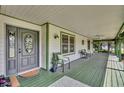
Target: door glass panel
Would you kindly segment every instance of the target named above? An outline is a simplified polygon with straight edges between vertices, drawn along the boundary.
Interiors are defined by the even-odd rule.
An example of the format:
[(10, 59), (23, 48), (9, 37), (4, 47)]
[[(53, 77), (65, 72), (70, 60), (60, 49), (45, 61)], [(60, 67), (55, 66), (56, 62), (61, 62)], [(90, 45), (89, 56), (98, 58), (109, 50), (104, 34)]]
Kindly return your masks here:
[(25, 50), (27, 53), (31, 53), (33, 49), (33, 40), (31, 35), (29, 34), (27, 34), (24, 39), (25, 41), (24, 42)]
[(15, 57), (15, 32), (9, 32), (9, 57)]

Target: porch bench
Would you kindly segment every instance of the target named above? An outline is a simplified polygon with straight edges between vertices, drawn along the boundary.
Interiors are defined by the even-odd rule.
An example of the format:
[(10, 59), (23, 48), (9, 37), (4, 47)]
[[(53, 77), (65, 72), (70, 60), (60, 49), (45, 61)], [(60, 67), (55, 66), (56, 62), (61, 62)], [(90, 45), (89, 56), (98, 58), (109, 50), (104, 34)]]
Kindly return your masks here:
[(61, 65), (62, 69), (62, 73), (63, 72), (65, 71), (65, 67), (63, 66), (67, 63), (66, 62), (68, 62), (67, 65), (68, 63), (68, 69), (70, 69), (70, 58), (68, 57), (63, 56), (60, 52), (55, 52), (57, 53), (53, 53), (52, 63), (53, 65), (56, 64), (56, 66)]

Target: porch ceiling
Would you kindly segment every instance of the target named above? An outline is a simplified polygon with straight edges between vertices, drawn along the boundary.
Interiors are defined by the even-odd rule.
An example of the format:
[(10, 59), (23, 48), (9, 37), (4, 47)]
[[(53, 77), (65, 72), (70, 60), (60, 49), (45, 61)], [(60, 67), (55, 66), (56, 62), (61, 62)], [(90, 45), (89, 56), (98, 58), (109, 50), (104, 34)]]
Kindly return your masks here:
[(81, 5), (75, 6), (77, 5), (65, 6), (56, 6), (46, 5), (48, 6), (43, 5), (39, 6), (28, 6), (24, 5), (20, 6), (19, 5), (13, 6), (8, 5), (4, 6), (5, 5), (1, 6), (1, 13), (14, 17), (32, 22), (40, 25), (46, 22), (49, 22), (63, 27), (81, 34), (95, 39), (99, 38), (102, 39), (113, 39), (116, 35), (120, 27), (124, 21), (124, 6), (86, 6)]

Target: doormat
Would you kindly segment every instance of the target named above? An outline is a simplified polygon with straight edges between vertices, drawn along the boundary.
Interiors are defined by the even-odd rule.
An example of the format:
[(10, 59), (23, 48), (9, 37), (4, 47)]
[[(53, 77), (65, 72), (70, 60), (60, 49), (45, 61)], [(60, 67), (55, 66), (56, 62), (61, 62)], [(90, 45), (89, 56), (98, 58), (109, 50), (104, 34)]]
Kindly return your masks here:
[(91, 87), (81, 82), (67, 76), (64, 76), (49, 86), (50, 87)]
[(37, 70), (33, 70), (20, 75), (21, 77), (28, 78), (38, 75), (39, 71), (39, 69), (35, 69)]

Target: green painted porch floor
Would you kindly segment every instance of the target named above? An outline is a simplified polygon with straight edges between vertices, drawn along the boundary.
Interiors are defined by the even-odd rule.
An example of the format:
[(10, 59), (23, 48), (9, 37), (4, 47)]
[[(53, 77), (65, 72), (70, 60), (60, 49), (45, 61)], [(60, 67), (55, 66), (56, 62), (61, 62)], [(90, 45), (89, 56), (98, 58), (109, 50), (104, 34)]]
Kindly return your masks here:
[(21, 87), (44, 87), (48, 86), (56, 81), (65, 75), (66, 75), (81, 82), (86, 84), (90, 86), (97, 87), (103, 86), (105, 74), (106, 69), (106, 65), (108, 57), (108, 54), (97, 54), (95, 55), (94, 55), (88, 59), (84, 60), (85, 59), (80, 59), (72, 62), (71, 64), (71, 68), (70, 70), (66, 69), (65, 73), (62, 73), (60, 70), (55, 73), (50, 72), (43, 70), (40, 71), (39, 75), (36, 76), (31, 78), (26, 78), (18, 77), (18, 79), (21, 85)]

